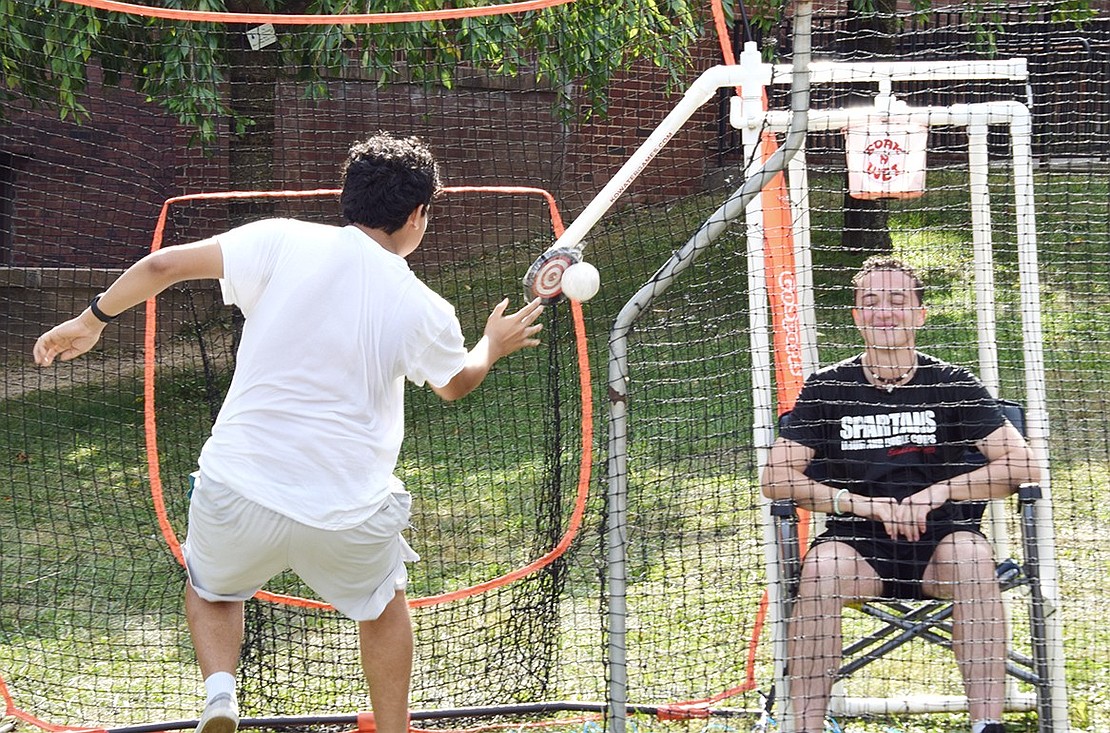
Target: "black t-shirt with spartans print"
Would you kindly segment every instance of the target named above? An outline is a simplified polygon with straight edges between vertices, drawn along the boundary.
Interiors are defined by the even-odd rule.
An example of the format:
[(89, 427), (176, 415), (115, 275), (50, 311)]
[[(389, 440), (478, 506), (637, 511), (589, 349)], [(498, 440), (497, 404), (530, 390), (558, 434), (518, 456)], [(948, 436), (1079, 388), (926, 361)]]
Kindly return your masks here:
[[(860, 355), (816, 372), (808, 378), (789, 416), (783, 422), (780, 435), (816, 451), (806, 475), (826, 484), (866, 496), (904, 498), (928, 486), (973, 470), (984, 463), (973, 446), (1005, 423), (1001, 407), (970, 371), (918, 352), (917, 369), (909, 383), (890, 390), (877, 388), (866, 380)], [(956, 523), (977, 526), (983, 510), (983, 502), (948, 503), (929, 513), (929, 526)], [(827, 533), (848, 537), (886, 537), (882, 523), (850, 516), (828, 518)]]

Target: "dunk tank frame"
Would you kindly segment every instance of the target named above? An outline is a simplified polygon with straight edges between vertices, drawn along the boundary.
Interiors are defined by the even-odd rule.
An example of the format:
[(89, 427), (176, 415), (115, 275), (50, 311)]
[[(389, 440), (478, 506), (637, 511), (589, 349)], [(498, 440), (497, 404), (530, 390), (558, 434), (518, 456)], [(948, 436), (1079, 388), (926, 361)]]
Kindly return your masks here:
[[(980, 379), (997, 396), (1000, 388), (990, 194), (988, 183), (988, 127), (1006, 126), (1011, 144), (1022, 327), (1026, 420), (1026, 437), (1044, 464), (1040, 500), (1022, 500), (1022, 510), (1027, 513), (1026, 572), (1033, 587), (1029, 595), (1033, 653), (1028, 672), (1015, 675), (1036, 687), (1036, 694), (1020, 693), (1013, 677), (1008, 677), (1006, 709), (1038, 711), (1040, 733), (1068, 730), (1062, 635), (1057, 615), (1059, 593), (1047, 460), (1048, 421), (1040, 309), (1029, 104), (1014, 100), (911, 108), (892, 93), (895, 82), (965, 80), (1005, 80), (1025, 83), (1027, 100), (1031, 103), (1025, 59), (996, 61), (850, 63), (812, 63), (807, 70), (810, 85), (870, 82), (878, 88), (871, 107), (809, 110), (807, 131), (887, 129), (922, 130), (940, 126), (966, 129)], [(784, 385), (797, 384), (818, 366), (811, 258), (807, 167), (804, 147), (789, 159), (787, 171), (793, 249), (771, 257), (764, 197), (752, 198), (746, 209), (752, 338), (755, 441), (762, 469), (774, 437), (777, 415), (772, 406), (771, 374), (778, 378), (778, 414), (788, 411), (796, 394), (784, 393)], [(741, 54), (742, 94), (732, 99), (731, 124), (741, 132), (747, 160), (756, 158), (763, 134), (788, 130), (789, 112), (764, 110), (763, 95), (767, 85), (791, 83), (792, 67), (763, 65), (752, 44)], [(782, 508), (766, 503), (764, 516), (777, 688), (785, 699), (786, 620), (789, 604), (776, 527)], [(830, 714), (924, 713), (967, 709), (965, 697), (927, 695), (879, 698), (848, 697), (837, 683), (830, 704)], [(1010, 556), (1004, 502), (990, 502), (987, 524), (998, 558)], [(915, 196), (895, 186), (893, 190), (864, 192), (863, 198)], [(789, 713), (784, 731), (793, 731)], [(929, 634), (928, 624), (915, 633)]]
[[(986, 136), (991, 125), (1007, 125), (1012, 143), (1022, 320), (1027, 438), (1046, 465), (1048, 432), (1037, 263), (1029, 106), (1017, 101), (912, 108), (893, 97), (892, 83), (906, 80), (1001, 79), (1029, 82), (1025, 61), (894, 62), (873, 64), (810, 64), (812, 1), (795, 2), (793, 67), (764, 65), (754, 44), (746, 47), (739, 63), (712, 67), (696, 79), (680, 101), (544, 255), (562, 249), (582, 250), (582, 240), (682, 125), (721, 89), (736, 88), (729, 120), (742, 134), (748, 167), (744, 181), (626, 302), (610, 329), (608, 373), (609, 429), (607, 472), (608, 719), (613, 733), (625, 733), (629, 712), (647, 712), (646, 706), (629, 705), (627, 647), (628, 399), (629, 381), (628, 340), (636, 322), (683, 272), (734, 222), (744, 216), (748, 229), (748, 263), (754, 417), (753, 431), (760, 467), (765, 463), (776, 425), (771, 374), (777, 376), (779, 410), (787, 412), (805, 375), (817, 367), (817, 357), (809, 233), (808, 186), (804, 151), (806, 132), (881, 124), (961, 127), (967, 130), (981, 380), (997, 393), (999, 385)], [(1053, 613), (1059, 596), (1047, 469), (1044, 465), (1043, 500), (1032, 503), (1031, 521), (1039, 531), (1031, 549), (1038, 555), (1040, 608), (1037, 625), (1037, 696), (1010, 695), (1009, 709), (1037, 709), (1042, 733), (1068, 730), (1061, 630)], [(785, 616), (771, 502), (764, 503), (765, 542), (773, 625), (776, 687), (785, 698)], [(879, 89), (873, 108), (810, 110), (811, 67), (814, 83), (873, 81)], [(963, 699), (909, 700), (850, 700), (834, 693), (833, 714), (944, 711), (967, 706)], [(768, 85), (788, 83), (791, 88), (789, 110), (767, 111), (764, 100)], [(790, 233), (777, 239), (791, 244), (783, 251), (771, 252), (764, 228), (770, 218)], [(790, 177), (786, 206), (773, 204), (767, 190), (779, 187), (784, 169)], [(997, 508), (992, 508), (990, 524), (996, 542), (1006, 543), (1006, 527)], [(786, 133), (781, 147), (775, 143), (772, 133)], [(793, 731), (788, 714), (783, 731)]]

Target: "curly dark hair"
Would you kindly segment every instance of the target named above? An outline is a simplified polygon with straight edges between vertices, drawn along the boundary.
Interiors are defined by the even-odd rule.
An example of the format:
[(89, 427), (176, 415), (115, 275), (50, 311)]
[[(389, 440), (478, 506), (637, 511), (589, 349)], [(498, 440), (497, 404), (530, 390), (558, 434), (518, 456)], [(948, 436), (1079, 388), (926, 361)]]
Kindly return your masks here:
[(853, 276), (851, 283), (854, 289), (858, 291), (860, 284), (864, 277), (875, 271), (894, 271), (901, 272), (909, 277), (913, 283), (913, 289), (918, 305), (924, 305), (925, 284), (914, 268), (903, 261), (894, 257), (881, 255), (874, 255), (866, 259), (857, 273)]
[(349, 222), (392, 233), (400, 229), (415, 209), (422, 205), (428, 206), (441, 188), (437, 162), (423, 141), (416, 137), (397, 138), (386, 132), (379, 132), (366, 139), (353, 144), (343, 165), (343, 183), (340, 201), (343, 215)]

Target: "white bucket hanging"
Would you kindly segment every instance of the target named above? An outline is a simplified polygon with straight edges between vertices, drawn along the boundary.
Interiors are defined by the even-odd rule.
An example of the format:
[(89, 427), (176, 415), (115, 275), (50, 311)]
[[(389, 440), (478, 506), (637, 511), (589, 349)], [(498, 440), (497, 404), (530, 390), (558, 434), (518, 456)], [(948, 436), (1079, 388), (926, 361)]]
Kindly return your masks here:
[(895, 198), (911, 198), (923, 195), (925, 188), (926, 156), (928, 129), (923, 125), (899, 124), (886, 121), (845, 128), (849, 192), (852, 197), (862, 199)]

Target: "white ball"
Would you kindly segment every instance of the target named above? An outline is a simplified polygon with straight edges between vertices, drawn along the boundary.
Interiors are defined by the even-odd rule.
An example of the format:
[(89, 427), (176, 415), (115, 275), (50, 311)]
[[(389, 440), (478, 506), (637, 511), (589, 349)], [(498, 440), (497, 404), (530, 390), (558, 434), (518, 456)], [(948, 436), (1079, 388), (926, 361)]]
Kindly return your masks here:
[(560, 284), (562, 293), (572, 300), (583, 302), (590, 300), (597, 294), (600, 284), (600, 276), (597, 268), (587, 261), (582, 261), (569, 266), (563, 271)]

